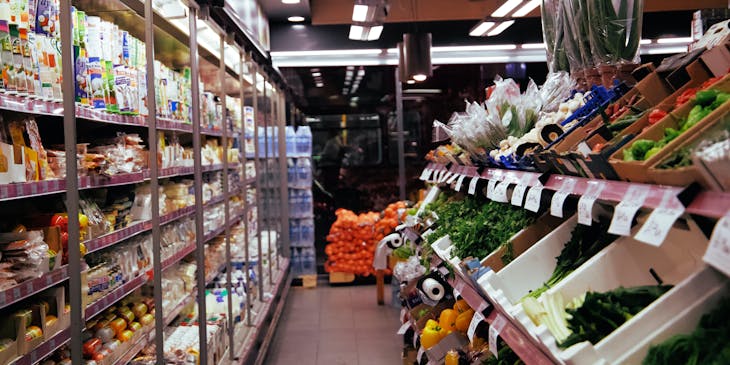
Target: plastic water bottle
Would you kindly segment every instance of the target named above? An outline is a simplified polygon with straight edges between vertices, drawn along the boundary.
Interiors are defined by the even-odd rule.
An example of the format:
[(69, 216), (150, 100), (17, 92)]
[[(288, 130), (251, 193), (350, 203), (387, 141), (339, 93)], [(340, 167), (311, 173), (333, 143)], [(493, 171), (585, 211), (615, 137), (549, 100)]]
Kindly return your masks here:
[(313, 210), (313, 198), (311, 190), (303, 190), (301, 193), (301, 200), (300, 217), (311, 217)]
[(299, 219), (289, 219), (289, 232), (290, 244), (292, 247), (296, 247), (300, 246), (301, 242), (301, 227)]
[(285, 132), (286, 136), (286, 145), (287, 157), (293, 157), (297, 156), (297, 143), (296, 132), (293, 126), (286, 126)]
[(311, 156), (312, 135), (309, 126), (300, 126), (297, 131), (296, 135), (297, 145), (297, 150), (298, 156)]
[(302, 272), (305, 274), (311, 274), (315, 272), (315, 254), (312, 248), (303, 248), (300, 257), (302, 268)]
[(312, 218), (303, 219), (298, 221), (299, 227), (299, 242), (302, 247), (313, 247), (314, 243), (314, 223)]
[(312, 179), (312, 175), (311, 166), (309, 158), (299, 158), (296, 163), (297, 177), (297, 182), (294, 186), (301, 188), (307, 188), (311, 187)]
[(258, 129), (258, 152), (259, 156), (256, 156), (260, 158), (265, 156), (266, 148), (266, 141), (265, 128), (263, 127), (257, 127)]
[(297, 276), (301, 274), (302, 270), (301, 254), (299, 253), (301, 252), (299, 248), (293, 248), (295, 247), (291, 248), (291, 260), (292, 272)]
[(298, 170), (296, 164), (292, 158), (288, 158), (287, 161), (287, 177), (288, 187), (296, 187), (298, 183)]

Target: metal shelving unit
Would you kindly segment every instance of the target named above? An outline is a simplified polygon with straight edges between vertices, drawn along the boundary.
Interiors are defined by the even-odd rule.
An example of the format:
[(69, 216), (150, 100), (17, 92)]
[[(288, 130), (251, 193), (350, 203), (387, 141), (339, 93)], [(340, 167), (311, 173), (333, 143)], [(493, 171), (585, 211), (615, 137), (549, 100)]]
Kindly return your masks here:
[[(258, 151), (258, 126), (281, 128), (278, 137), (283, 138), (285, 95), (259, 67), (229, 33), (229, 28), (220, 27), (208, 18), (207, 8), (186, 0), (187, 30), (180, 26), (181, 21), (164, 16), (150, 1), (124, 0), (61, 0), (59, 10), (63, 85), (63, 101), (47, 101), (0, 92), (0, 110), (63, 119), (63, 138), (66, 156), (76, 156), (77, 122), (100, 124), (137, 131), (144, 135), (149, 151), (157, 151), (160, 132), (168, 136), (181, 136), (193, 145), (193, 166), (161, 167), (157, 158), (149, 158), (149, 168), (139, 172), (108, 177), (79, 176), (76, 163), (66, 164), (65, 179), (0, 185), (0, 203), (62, 194), (67, 206), (69, 264), (0, 292), (0, 309), (22, 302), (50, 288), (67, 285), (71, 326), (47, 337), (39, 346), (9, 362), (13, 364), (36, 364), (63, 345), (68, 345), (74, 365), (82, 363), (83, 324), (141, 287), (151, 286), (157, 315), (153, 326), (146, 327), (132, 338), (131, 345), (122, 353), (115, 354), (114, 363), (126, 364), (149, 344), (155, 344), (157, 360), (163, 358), (165, 330), (193, 302), (197, 302), (200, 323), (206, 323), (205, 295), (207, 286), (225, 271), (227, 292), (232, 292), (232, 245), (242, 245), (246, 256), (243, 264), (247, 274), (254, 263), (258, 271), (257, 294), (249, 291), (243, 320), (235, 323), (231, 296), (228, 297), (228, 347), (226, 358), (231, 362), (246, 361), (261, 345), (259, 334), (273, 335), (272, 316), (279, 317), (288, 285), (288, 259), (279, 260), (279, 254), (288, 252), (288, 248), (276, 248), (277, 256), (273, 257), (272, 245), (287, 245), (286, 224), (286, 202), (279, 196), (281, 223), (270, 217), (263, 219), (259, 187), (280, 184), (279, 180), (271, 181), (267, 175), (268, 151)], [(72, 19), (72, 6), (116, 24), (144, 42), (146, 57), (147, 104), (149, 115), (120, 115), (76, 105), (75, 96), (75, 79)], [(150, 219), (133, 222), (125, 227), (81, 242), (79, 222), (79, 191), (120, 186), (131, 186), (149, 182), (151, 195)], [(149, 234), (152, 242), (152, 264), (138, 275), (106, 292), (87, 306), (83, 306), (83, 290), (81, 245), (85, 246), (87, 254), (111, 249), (141, 234)], [(189, 122), (156, 115), (155, 60), (174, 68), (190, 67), (192, 100)], [(193, 257), (197, 267), (197, 285), (173, 306), (163, 307), (162, 274), (187, 257)], [(193, 178), (195, 205), (162, 215), (158, 212), (160, 179)], [(178, 251), (163, 257), (161, 229), (166, 225), (189, 217), (195, 220), (195, 240), (175, 246)], [(201, 125), (198, 77), (203, 80), (203, 87), (223, 101), (221, 129)], [(247, 106), (252, 106), (256, 120), (253, 136), (256, 148), (252, 153), (245, 148), (246, 126), (243, 115), (240, 130), (231, 123), (226, 105), (227, 96), (239, 99), (242, 113)], [(225, 237), (225, 261), (217, 268), (207, 274), (204, 269), (207, 244), (217, 237)], [(202, 182), (205, 174), (221, 173), (223, 194), (203, 202)], [(201, 151), (203, 139), (216, 139), (223, 148), (220, 164), (205, 164)], [(206, 234), (204, 229), (205, 209), (223, 205), (224, 223)], [(199, 39), (202, 23), (218, 37), (219, 45), (211, 47), (207, 39)], [(247, 178), (241, 166), (251, 159), (256, 164), (256, 176)], [(240, 224), (244, 230), (244, 242), (233, 242), (233, 229)], [(261, 232), (264, 228), (275, 233), (265, 235), (269, 238), (268, 252), (262, 252)], [(238, 160), (229, 161), (228, 148), (236, 144), (240, 147)], [(255, 240), (259, 255), (253, 262), (249, 256), (250, 243)], [(255, 232), (249, 229), (249, 214), (259, 213)], [(198, 358), (205, 364), (210, 349), (201, 345)], [(199, 343), (210, 344), (204, 325), (199, 331)], [(234, 209), (231, 201), (236, 197), (243, 199), (243, 209)], [(251, 204), (246, 197), (249, 188), (256, 189), (256, 196)], [(243, 173), (236, 182), (229, 180), (229, 173)], [(279, 158), (275, 162), (285, 169), (286, 160)], [(272, 292), (274, 299), (264, 300), (266, 292)], [(263, 309), (255, 316), (251, 308)], [(235, 342), (239, 335), (246, 341)]]

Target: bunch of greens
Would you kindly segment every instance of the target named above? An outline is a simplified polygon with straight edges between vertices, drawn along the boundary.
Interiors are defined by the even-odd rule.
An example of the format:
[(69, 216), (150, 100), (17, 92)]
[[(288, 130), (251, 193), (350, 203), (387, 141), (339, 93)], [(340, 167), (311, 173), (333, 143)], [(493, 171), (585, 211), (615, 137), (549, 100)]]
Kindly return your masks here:
[(603, 293), (588, 292), (582, 304), (575, 309), (566, 309), (566, 318), (570, 335), (564, 340), (559, 343), (559, 347), (566, 348), (586, 340), (595, 345), (666, 292), (671, 289), (672, 285), (658, 285), (656, 286), (643, 286), (628, 288), (619, 287), (618, 289)]
[(510, 347), (500, 338), (498, 340), (499, 348), (497, 357), (491, 356), (485, 359), (482, 363), (484, 365), (523, 365), (524, 363)]
[(711, 312), (704, 315), (695, 330), (689, 334), (678, 334), (657, 345), (651, 347), (642, 363), (644, 365), (655, 365), (686, 364), (690, 365), (705, 364), (718, 365), (730, 363), (730, 342), (726, 339), (730, 338), (730, 296), (722, 300)]
[(542, 25), (544, 41), (546, 45), (548, 65), (551, 72), (565, 71), (569, 71), (569, 66), (566, 51), (563, 45), (563, 39), (564, 35), (563, 28), (564, 18), (561, 9), (561, 0), (542, 0), (541, 13)]
[(572, 0), (579, 2), (581, 6), (587, 8), (590, 26), (586, 29), (589, 42), (593, 57), (593, 61), (597, 64), (605, 63), (612, 64), (623, 62), (635, 62), (641, 36), (643, 13), (643, 0)]
[(544, 292), (555, 285), (564, 278), (616, 239), (617, 236), (607, 233), (609, 222), (604, 220), (588, 226), (577, 224), (571, 234), (571, 239), (565, 245), (561, 251), (560, 255), (556, 258), (557, 264), (550, 278), (539, 288), (527, 294), (527, 296), (537, 299)]
[(689, 166), (693, 165), (692, 160), (692, 149), (688, 146), (680, 149), (676, 152), (668, 159), (658, 166), (658, 168), (663, 169), (671, 169)]
[(399, 258), (400, 259), (407, 259), (412, 256), (415, 255), (415, 252), (412, 247), (411, 247), (407, 245), (403, 245), (393, 250), (393, 255)]
[(535, 216), (527, 210), (506, 204), (497, 203), (492, 201), (484, 202), (468, 195), (461, 201), (451, 201), (437, 207), (434, 211), (439, 217), (436, 231), (427, 237), (428, 246), (443, 236), (448, 235), (454, 247), (453, 253), (459, 257), (464, 258), (468, 257), (483, 258), (493, 251), (509, 241), (513, 235), (534, 222)]

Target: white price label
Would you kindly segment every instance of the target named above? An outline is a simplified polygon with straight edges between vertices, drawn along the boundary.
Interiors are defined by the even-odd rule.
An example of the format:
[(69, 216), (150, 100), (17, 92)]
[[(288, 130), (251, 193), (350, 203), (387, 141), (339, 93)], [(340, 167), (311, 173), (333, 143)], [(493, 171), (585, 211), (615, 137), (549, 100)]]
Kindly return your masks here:
[(601, 181), (589, 181), (584, 195), (579, 199), (578, 206), (578, 223), (589, 226), (592, 224), (592, 214), (593, 206), (605, 187), (605, 183)]
[(463, 182), (466, 177), (466, 175), (460, 175), (456, 182), (455, 189), (456, 191), (460, 191), (463, 184)]
[(650, 215), (635, 237), (639, 241), (656, 246), (660, 246), (663, 242), (674, 223), (684, 212), (685, 208), (676, 196), (676, 192), (667, 189), (664, 193), (660, 204)]
[(501, 181), (495, 188), (493, 194), (493, 200), (499, 202), (503, 203), (507, 203), (509, 200), (507, 194), (507, 190), (509, 186), (510, 185), (508, 181)]
[(457, 297), (461, 296), (461, 291), (456, 287), (454, 287), (453, 290), (453, 295), (454, 299), (459, 298)]
[(410, 326), (410, 322), (406, 322), (401, 326), (397, 332), (398, 335), (404, 335)]
[(728, 211), (723, 218), (718, 221), (713, 231), (708, 248), (703, 260), (725, 274), (730, 276), (730, 211)]
[(504, 328), (506, 324), (506, 319), (501, 315), (497, 315), (494, 321), (491, 325), (489, 329), (489, 337), (488, 341), (490, 350), (496, 358), (498, 355), (498, 341), (499, 335)]
[(540, 206), (541, 195), (543, 190), (543, 186), (534, 186), (530, 188), (527, 194), (526, 201), (524, 207), (526, 209), (533, 212), (537, 212), (539, 210)]
[(514, 189), (511, 198), (511, 204), (515, 206), (521, 206), (527, 186), (522, 184), (517, 184)]
[(417, 354), (417, 363), (419, 363), (420, 365), (423, 356), (425, 353), (425, 351), (423, 347), (420, 347)]
[(457, 174), (453, 174), (447, 179), (446, 183), (449, 184), (451, 184), (458, 178), (463, 175)]
[(486, 197), (491, 200), (494, 200), (494, 192), (497, 182), (496, 180), (489, 180), (488, 183), (486, 193)]
[(442, 172), (442, 170), (439, 170), (435, 171), (434, 175), (432, 179), (432, 180), (436, 182), (440, 181), (441, 176)]
[(484, 315), (480, 312), (475, 312), (473, 316), (467, 331), (467, 336), (471, 342), (472, 341), (473, 341), (478, 325), (484, 320)]
[(564, 203), (566, 199), (574, 190), (576, 183), (575, 179), (564, 177), (560, 189), (556, 192), (554, 194), (551, 201), (550, 211), (551, 215), (561, 218), (563, 217), (563, 209)]
[(631, 185), (625, 194), (621, 202), (616, 206), (613, 218), (609, 227), (608, 232), (612, 234), (626, 236), (630, 235), (631, 224), (636, 213), (642, 206), (649, 192), (649, 186)]
[(427, 181), (431, 174), (431, 169), (427, 168), (425, 168), (422, 173), (420, 177), (420, 180), (425, 181)]
[(468, 188), (468, 194), (473, 195), (474, 195), (476, 191), (476, 187), (479, 180), (479, 177), (475, 177), (477, 176), (473, 177)]

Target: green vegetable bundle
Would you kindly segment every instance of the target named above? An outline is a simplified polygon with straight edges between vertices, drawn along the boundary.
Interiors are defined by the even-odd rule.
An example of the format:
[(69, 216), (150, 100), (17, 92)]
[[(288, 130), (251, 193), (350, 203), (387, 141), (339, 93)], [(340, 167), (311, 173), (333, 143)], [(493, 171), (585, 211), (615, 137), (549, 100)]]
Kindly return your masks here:
[(485, 359), (482, 363), (482, 365), (523, 365), (524, 363), (510, 347), (500, 338), (498, 340), (499, 348), (497, 357), (491, 356)]
[(607, 246), (618, 237), (607, 232), (610, 221), (601, 221), (588, 226), (577, 224), (571, 234), (571, 239), (565, 245), (561, 251), (560, 255), (556, 258), (557, 264), (550, 278), (539, 288), (526, 295), (536, 299), (544, 292), (558, 283), (600, 251)]
[(544, 41), (546, 45), (547, 55), (547, 61), (550, 72), (566, 71), (570, 71), (570, 69), (565, 49), (563, 43), (564, 32), (563, 31), (563, 25), (565, 20), (561, 8), (561, 0), (543, 0), (541, 7), (541, 16)]
[(703, 316), (695, 330), (689, 334), (678, 334), (657, 345), (651, 347), (642, 363), (644, 365), (664, 365), (685, 364), (689, 365), (706, 364), (717, 365), (730, 364), (730, 319), (730, 296), (720, 301), (716, 308)]
[(628, 288), (619, 287), (618, 289), (603, 293), (587, 292), (582, 305), (575, 309), (567, 309), (567, 318), (568, 328), (571, 333), (565, 340), (559, 343), (560, 347), (567, 348), (575, 344), (586, 341), (596, 344), (673, 287), (669, 285), (659, 285), (657, 286), (643, 286)]
[(566, 22), (566, 38), (570, 37), (572, 41), (570, 44), (572, 50), (568, 57), (573, 57), (576, 67), (581, 69), (593, 66), (590, 44), (587, 36), (591, 30), (591, 25), (589, 21), (588, 5), (587, 4), (588, 0), (563, 0), (563, 9)]
[(574, 0), (579, 2), (582, 7), (586, 7), (590, 25), (587, 32), (590, 49), (595, 64), (615, 64), (625, 62), (636, 63), (641, 36), (644, 0)]
[(535, 216), (527, 210), (509, 205), (490, 201), (481, 201), (475, 197), (467, 196), (463, 200), (447, 202), (435, 208), (438, 219), (437, 227), (433, 234), (429, 235), (427, 240), (429, 245), (448, 234), (454, 247), (454, 254), (462, 258), (470, 257), (483, 258), (502, 245), (507, 243), (512, 236), (535, 221)]

